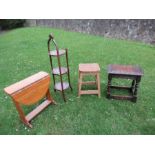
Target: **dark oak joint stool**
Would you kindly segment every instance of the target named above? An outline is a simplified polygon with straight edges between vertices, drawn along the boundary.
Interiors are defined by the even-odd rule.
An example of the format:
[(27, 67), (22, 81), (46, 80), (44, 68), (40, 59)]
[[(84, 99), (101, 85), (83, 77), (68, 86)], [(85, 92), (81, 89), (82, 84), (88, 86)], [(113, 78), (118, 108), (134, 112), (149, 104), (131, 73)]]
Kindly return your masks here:
[[(139, 84), (141, 80), (141, 76), (143, 75), (143, 72), (141, 68), (137, 66), (127, 65), (111, 65), (111, 63), (108, 67), (108, 76), (107, 93), (107, 98), (112, 99), (110, 98), (117, 99), (124, 99), (129, 100), (135, 102), (137, 101), (137, 95)], [(111, 83), (113, 78), (114, 78), (131, 79), (132, 81), (131, 87), (123, 86), (113, 86)], [(111, 89), (120, 89), (129, 90), (129, 91), (131, 95), (127, 96), (117, 95), (112, 95), (111, 93)]]

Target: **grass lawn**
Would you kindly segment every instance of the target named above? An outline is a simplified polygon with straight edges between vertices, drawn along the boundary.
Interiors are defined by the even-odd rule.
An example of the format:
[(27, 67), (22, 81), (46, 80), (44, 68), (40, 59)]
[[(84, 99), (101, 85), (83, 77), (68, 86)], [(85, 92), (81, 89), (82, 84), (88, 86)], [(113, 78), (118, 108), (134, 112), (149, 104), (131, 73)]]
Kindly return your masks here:
[[(137, 42), (113, 39), (109, 39), (102, 37), (55, 29), (47, 28), (22, 28), (20, 29), (16, 29), (0, 35), (0, 117), (0, 134), (155, 134), (155, 72), (155, 47), (153, 46)], [(30, 129), (23, 125), (19, 119), (18, 114), (12, 101), (3, 91), (3, 88), (42, 70), (50, 73), (50, 69), (49, 58), (47, 52), (47, 42), (48, 36), (52, 31), (59, 46), (62, 48), (68, 47), (69, 51), (69, 59), (73, 92), (69, 90), (66, 91), (67, 103), (65, 104), (59, 92), (54, 93), (52, 79), (50, 89), (53, 98), (59, 103), (55, 106), (50, 106), (31, 122), (34, 128)], [(111, 100), (106, 99), (107, 72), (106, 69), (108, 64), (138, 64), (143, 68), (144, 72), (140, 86), (137, 103), (133, 103), (129, 101)], [(101, 96), (100, 100), (96, 95), (84, 95), (79, 98), (77, 96), (78, 68), (78, 63), (92, 63), (94, 62), (99, 63), (101, 70)], [(32, 107), (25, 107), (26, 112), (30, 111), (34, 106)], [(121, 81), (121, 83), (129, 84), (130, 81)], [(114, 83), (120, 83), (117, 79)]]

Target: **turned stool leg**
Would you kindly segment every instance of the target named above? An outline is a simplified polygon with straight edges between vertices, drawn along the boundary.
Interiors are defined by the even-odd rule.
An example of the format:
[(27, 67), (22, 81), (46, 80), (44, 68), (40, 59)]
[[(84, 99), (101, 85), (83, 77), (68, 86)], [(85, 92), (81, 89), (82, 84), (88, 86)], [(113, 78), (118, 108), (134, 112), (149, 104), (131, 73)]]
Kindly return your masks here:
[(83, 77), (82, 73), (79, 72), (79, 83), (78, 81), (79, 85), (78, 88), (79, 86), (78, 91), (78, 95), (80, 98), (81, 92), (82, 80), (82, 75)]
[(135, 88), (133, 97), (132, 101), (135, 102), (137, 101), (137, 93), (139, 85), (139, 83), (141, 79), (139, 78), (137, 78), (135, 82)]
[(110, 89), (112, 77), (109, 75), (108, 74), (108, 79), (107, 92), (107, 98), (110, 98)]
[(131, 91), (132, 95), (134, 94), (135, 86), (135, 80), (133, 80), (131, 86), (130, 93)]

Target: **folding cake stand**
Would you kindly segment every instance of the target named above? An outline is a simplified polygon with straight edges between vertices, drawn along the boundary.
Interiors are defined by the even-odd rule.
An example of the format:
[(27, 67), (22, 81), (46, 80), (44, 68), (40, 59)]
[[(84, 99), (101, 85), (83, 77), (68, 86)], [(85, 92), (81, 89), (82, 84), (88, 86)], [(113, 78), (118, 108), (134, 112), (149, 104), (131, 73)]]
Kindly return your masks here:
[[(53, 77), (54, 85), (54, 91), (60, 91), (62, 94), (62, 96), (65, 102), (66, 102), (66, 99), (64, 91), (70, 87), (71, 91), (72, 89), (70, 79), (70, 75), (68, 59), (68, 49), (59, 49), (54, 39), (54, 37), (51, 33), (49, 36), (48, 43), (48, 52), (50, 60), (51, 69)], [(66, 59), (66, 65), (67, 65), (66, 67), (62, 67), (61, 64), (60, 57), (62, 56), (65, 55)], [(53, 62), (52, 60), (54, 57), (57, 58), (58, 66), (56, 67), (53, 66)], [(54, 44), (55, 48), (55, 50), (53, 51), (50, 50), (50, 46), (51, 42)], [(67, 74), (68, 80), (68, 82), (64, 82), (63, 79), (63, 75), (64, 75)], [(56, 83), (56, 77), (54, 76), (59, 76), (61, 81)]]

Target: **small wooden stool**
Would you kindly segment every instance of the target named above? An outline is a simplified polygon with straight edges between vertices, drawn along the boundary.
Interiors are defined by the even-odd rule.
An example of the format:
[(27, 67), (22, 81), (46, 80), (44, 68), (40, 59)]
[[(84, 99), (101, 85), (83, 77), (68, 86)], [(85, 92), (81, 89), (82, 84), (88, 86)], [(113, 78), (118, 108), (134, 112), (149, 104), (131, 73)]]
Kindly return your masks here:
[[(119, 99), (124, 100), (122, 99), (130, 100), (134, 102), (138, 101), (137, 100), (137, 95), (139, 84), (143, 75), (144, 74), (142, 69), (139, 66), (125, 65), (110, 64), (109, 66), (108, 64), (108, 76), (107, 93), (107, 98)], [(123, 86), (116, 86), (112, 85), (112, 79), (114, 78), (127, 79), (132, 80), (132, 82), (131, 87)], [(120, 89), (129, 90), (129, 94), (128, 96), (120, 95), (112, 95), (111, 90), (112, 89)]]
[[(97, 63), (94, 63), (90, 64), (79, 64), (79, 74), (78, 89), (78, 95), (80, 98), (80, 95), (85, 94), (98, 94), (98, 97), (100, 97), (100, 68), (98, 64)], [(83, 82), (82, 80), (83, 76), (85, 76), (86, 75), (92, 75), (96, 77), (96, 81), (91, 81)], [(81, 90), (82, 85), (95, 85), (97, 86), (97, 90)]]
[[(55, 102), (50, 95), (49, 87), (50, 83), (50, 77), (48, 73), (42, 71), (27, 78), (10, 86), (5, 88), (4, 91), (9, 95), (10, 95), (15, 105), (21, 119), (26, 125), (32, 128), (32, 126), (30, 123), (31, 120), (48, 106), (48, 105), (52, 104), (56, 103)], [(35, 109), (31, 112), (25, 116), (25, 115), (21, 107), (21, 105), (25, 105), (28, 106), (34, 104), (44, 97), (46, 97), (46, 100)]]

